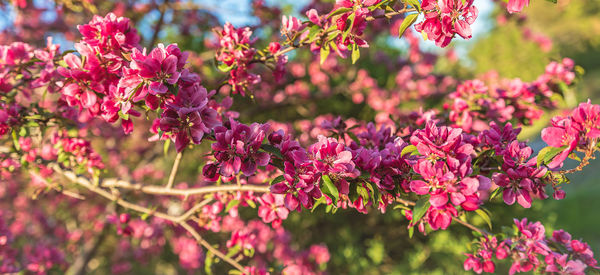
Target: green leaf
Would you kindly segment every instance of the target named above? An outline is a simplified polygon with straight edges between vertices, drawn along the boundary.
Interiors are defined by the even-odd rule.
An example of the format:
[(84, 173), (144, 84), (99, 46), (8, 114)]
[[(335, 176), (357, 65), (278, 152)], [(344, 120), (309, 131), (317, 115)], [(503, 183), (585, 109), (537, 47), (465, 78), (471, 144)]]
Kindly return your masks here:
[(281, 159), (283, 159), (283, 156), (278, 148), (272, 145), (268, 144), (262, 144), (261, 147), (261, 149), (278, 157)]
[(271, 179), (270, 185), (271, 185), (284, 181), (285, 179), (283, 175), (280, 175), (278, 176), (272, 180)]
[(255, 202), (249, 199), (245, 201), (247, 202), (246, 203), (252, 208), (256, 208), (256, 206)]
[(351, 11), (352, 11), (352, 8), (341, 7), (331, 12), (327, 17), (328, 18), (341, 14)]
[(481, 209), (476, 209), (475, 211), (488, 225), (490, 229), (491, 231), (492, 229), (492, 223), (490, 218), (487, 212)]
[(231, 257), (237, 254), (241, 250), (241, 246), (238, 244), (234, 246), (235, 247), (230, 248), (226, 255), (227, 257)]
[(311, 41), (312, 41), (319, 32), (320, 34), (321, 28), (319, 25), (314, 25), (309, 29), (308, 40)]
[(218, 69), (223, 72), (229, 72), (234, 66), (234, 64), (233, 64), (230, 66), (226, 65), (228, 64), (222, 63), (218, 65)]
[(411, 154), (417, 150), (417, 147), (414, 145), (409, 145), (405, 147), (404, 147), (401, 152), (401, 157), (403, 157), (408, 154)]
[(244, 255), (251, 258), (252, 257), (253, 257), (255, 251), (252, 247), (251, 249), (244, 249), (243, 252)]
[(413, 226), (408, 229), (409, 237), (410, 238), (412, 238), (414, 234), (414, 226)]
[(430, 205), (428, 196), (424, 196), (419, 199), (413, 209), (413, 216), (412, 223), (415, 224), (423, 217), (429, 208)]
[(208, 251), (207, 252), (205, 258), (205, 262), (204, 267), (205, 273), (211, 275), (213, 274), (212, 269), (212, 265), (214, 262), (214, 255), (212, 252)]
[(357, 190), (359, 186), (355, 186), (357, 187), (355, 188), (351, 185), (349, 189), (348, 198), (353, 202), (357, 200), (359, 196), (358, 192)]
[(311, 210), (311, 213), (314, 212), (317, 207), (318, 206), (322, 204), (325, 204), (326, 202), (326, 200), (324, 196), (322, 196), (317, 200), (316, 200)]
[(324, 62), (327, 58), (330, 53), (330, 49), (328, 44), (323, 44), (320, 50), (320, 63), (322, 66)]
[(129, 118), (129, 114), (125, 114), (121, 112), (123, 111), (119, 110), (118, 113), (119, 117), (123, 119), (124, 120), (128, 120)]
[(327, 195), (333, 200), (333, 205), (337, 205), (339, 198), (339, 192), (337, 188), (331, 180), (328, 175), (323, 175), (322, 178), (323, 185), (322, 188), (323, 193)]
[(60, 152), (58, 155), (57, 162), (62, 163), (68, 159), (68, 155), (64, 152)]
[(27, 135), (27, 131), (28, 132), (26, 127), (21, 127), (19, 131), (19, 136), (23, 137)]
[(362, 197), (363, 201), (363, 204), (366, 204), (369, 200), (369, 193), (365, 187), (359, 185), (356, 190), (359, 196)]
[(502, 191), (502, 188), (499, 187), (495, 189), (490, 196), (489, 200), (491, 201), (493, 199)]
[(545, 0), (552, 3), (557, 4), (557, 0)]
[(577, 161), (581, 161), (581, 158), (579, 156), (578, 157), (576, 153), (572, 152), (568, 155), (569, 158)]
[(171, 141), (172, 140), (169, 139), (165, 140), (165, 142), (163, 146), (163, 152), (165, 156), (166, 154), (167, 156), (168, 152), (170, 145)]
[(342, 41), (346, 41), (346, 39), (353, 27), (355, 20), (356, 16), (355, 13), (353, 13), (347, 18), (350, 19), (350, 23), (349, 26), (347, 26), (345, 31), (342, 34)]
[(227, 205), (225, 211), (226, 212), (227, 212), (234, 207), (240, 204), (240, 201), (238, 200), (231, 200)]
[(416, 20), (418, 16), (418, 14), (410, 14), (406, 16), (400, 26), (399, 31), (399, 38), (401, 38), (404, 33)]
[(553, 158), (565, 149), (568, 147), (566, 145), (558, 148), (556, 147), (551, 147), (549, 146), (542, 149), (540, 151), (537, 156), (537, 165), (540, 166), (541, 164), (545, 164), (550, 162)]
[(355, 63), (360, 57), (360, 50), (357, 44), (355, 42), (352, 47), (352, 64), (356, 64)]
[(371, 198), (374, 205), (378, 202), (380, 198), (380, 194), (378, 189), (377, 186), (373, 186), (373, 184), (371, 183), (366, 183), (366, 187), (367, 187), (371, 195)]
[(417, 0), (404, 0), (405, 3), (415, 8), (420, 14), (421, 10), (421, 5), (419, 1)]
[(14, 147), (16, 148), (16, 150), (20, 151), (20, 146), (19, 141), (17, 135), (17, 133), (15, 129), (13, 129), (11, 133), (12, 138)]

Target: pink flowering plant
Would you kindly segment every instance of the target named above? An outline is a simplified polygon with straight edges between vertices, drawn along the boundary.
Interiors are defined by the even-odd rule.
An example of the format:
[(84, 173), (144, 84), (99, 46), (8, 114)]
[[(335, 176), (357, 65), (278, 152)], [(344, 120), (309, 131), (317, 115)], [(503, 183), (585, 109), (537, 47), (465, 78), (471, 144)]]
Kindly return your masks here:
[[(64, 20), (38, 26), (44, 34), (61, 30), (63, 40), (74, 41), (73, 50), (61, 50), (55, 39), (26, 42), (25, 22), (15, 19), (15, 31), (0, 33), (0, 91), (0, 273), (47, 274), (84, 274), (95, 269), (116, 274), (143, 273), (155, 257), (177, 259), (168, 265), (171, 271), (241, 274), (328, 274), (328, 262), (339, 252), (328, 249), (327, 242), (298, 246), (293, 220), (324, 213), (401, 214), (402, 220), (388, 230), (405, 229), (407, 242), (462, 226), (476, 236), (461, 260), (465, 271), (495, 273), (497, 265), (507, 265), (509, 274), (532, 271), (551, 274), (590, 274), (600, 269), (589, 244), (561, 229), (546, 233), (545, 225), (522, 218), (501, 229), (496, 226), (495, 205), (529, 209), (547, 199), (562, 200), (567, 194), (563, 188), (571, 174), (583, 170), (600, 148), (600, 106), (587, 101), (552, 118), (540, 137), (548, 146), (536, 151), (519, 136), (521, 129), (543, 119), (545, 113), (563, 109), (582, 71), (570, 58), (550, 62), (536, 80), (504, 79), (492, 74), (468, 78), (441, 74), (434, 69), (441, 55), (424, 51), (420, 45), (429, 40), (438, 47), (451, 47), (453, 39), (471, 39), (479, 11), (474, 0), (338, 0), (333, 4), (314, 1), (299, 15), (288, 15), (259, 1), (252, 4), (260, 23), (256, 26), (219, 25), (212, 16), (202, 16), (182, 1), (130, 5), (118, 2), (85, 1), (48, 7)], [(401, 57), (374, 48), (390, 33), (409, 43)], [(173, 20), (168, 29), (199, 40), (157, 43), (166, 20)], [(347, 98), (353, 109), (345, 113), (313, 108), (321, 101), (335, 100)], [(149, 37), (135, 27), (150, 10), (161, 14)], [(27, 1), (11, 1), (12, 9), (20, 16), (34, 13), (39, 8)], [(395, 73), (386, 85), (369, 67), (379, 66)], [(519, 13), (530, 1), (508, 0), (507, 13)], [(85, 9), (76, 28), (65, 16)], [(102, 250), (105, 239), (113, 243), (112, 252)], [(184, 51), (195, 43), (204, 52)]]

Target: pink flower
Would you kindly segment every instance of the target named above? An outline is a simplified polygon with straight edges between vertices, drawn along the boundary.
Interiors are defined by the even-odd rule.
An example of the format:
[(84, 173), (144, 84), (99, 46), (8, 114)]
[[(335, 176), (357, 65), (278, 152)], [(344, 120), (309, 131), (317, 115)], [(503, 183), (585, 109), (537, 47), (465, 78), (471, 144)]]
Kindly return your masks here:
[(124, 70), (124, 76), (119, 82), (119, 86), (125, 87), (129, 89), (135, 89), (140, 83), (149, 88), (148, 93), (154, 95), (161, 94), (165, 94), (168, 90), (167, 84), (172, 85), (176, 84), (181, 74), (181, 71), (186, 62), (187, 57), (187, 53), (182, 53), (175, 43), (166, 47), (162, 44), (158, 44), (158, 47), (153, 49), (147, 56), (145, 50), (142, 52), (134, 48), (131, 55), (132, 60), (130, 64), (131, 70)]
[(343, 194), (348, 194), (348, 183), (344, 178), (355, 178), (359, 176), (361, 172), (356, 169), (351, 151), (347, 150), (345, 146), (332, 138), (327, 138), (323, 136), (318, 136), (318, 142), (311, 145), (307, 151), (314, 166), (318, 172), (340, 180), (335, 182), (338, 186), (338, 190)]
[(230, 118), (229, 128), (222, 126), (214, 127), (216, 142), (212, 144), (212, 148), (215, 152), (214, 155), (219, 163), (221, 175), (227, 177), (234, 176), (241, 171), (247, 176), (253, 175), (256, 170), (257, 166), (266, 166), (270, 160), (270, 155), (259, 150), (262, 143), (269, 128), (269, 124), (262, 124), (254, 123), (249, 126), (240, 123)]
[(220, 124), (216, 110), (207, 106), (208, 98), (206, 89), (198, 84), (192, 86), (181, 88), (178, 94), (172, 102), (167, 103), (165, 111), (163, 111), (160, 121), (160, 129), (175, 137), (176, 150), (180, 152), (189, 144), (190, 140), (195, 144), (200, 144), (204, 135), (210, 133), (212, 129)]
[(293, 16), (285, 16), (285, 15), (282, 17), (281, 32), (284, 35), (288, 34), (292, 35), (297, 32), (302, 30), (305, 27), (299, 19)]
[(78, 25), (77, 28), (83, 37), (83, 41), (92, 46), (99, 47), (103, 53), (116, 52), (122, 49), (126, 50), (130, 50), (137, 47), (140, 39), (135, 28), (132, 27), (128, 18), (118, 17), (114, 13), (109, 13), (104, 17), (102, 17), (95, 15), (89, 23), (84, 25)]
[(471, 38), (471, 30), (470, 25), (473, 24), (478, 15), (478, 9), (473, 5), (473, 0), (462, 1), (460, 0), (423, 0), (421, 6), (425, 15), (425, 20), (414, 25), (417, 32), (425, 32), (429, 40), (435, 41), (436, 45), (442, 47), (446, 47), (450, 42), (453, 37), (457, 34), (466, 39)]
[(507, 11), (510, 13), (514, 13), (521, 12), (522, 8), (529, 5), (530, 0), (509, 0), (507, 6)]
[(284, 195), (274, 195), (269, 193), (265, 193), (259, 199), (260, 205), (258, 210), (258, 214), (262, 219), (264, 223), (270, 223), (279, 220), (279, 221), (287, 219), (289, 212), (288, 208), (284, 206)]
[(548, 164), (548, 168), (555, 168), (561, 166), (564, 161), (568, 156), (577, 146), (579, 142), (579, 131), (573, 127), (573, 122), (569, 119), (562, 119), (555, 117), (552, 121), (553, 126), (543, 129), (541, 133), (542, 139), (550, 146), (559, 148), (565, 146), (565, 149)]

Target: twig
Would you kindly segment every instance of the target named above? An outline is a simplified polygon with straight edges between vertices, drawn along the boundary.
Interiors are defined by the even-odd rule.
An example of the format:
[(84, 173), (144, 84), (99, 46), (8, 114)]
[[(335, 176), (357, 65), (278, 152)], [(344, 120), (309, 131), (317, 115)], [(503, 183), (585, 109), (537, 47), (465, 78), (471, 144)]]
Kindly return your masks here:
[(179, 222), (183, 222), (187, 221), (189, 217), (198, 211), (198, 210), (212, 201), (212, 198), (208, 198), (199, 203), (195, 205), (183, 214), (180, 216), (176, 218)]
[(595, 155), (594, 154), (596, 150), (596, 142), (590, 142), (586, 151), (585, 150), (585, 155), (577, 167), (571, 169), (560, 171), (559, 173), (563, 175), (572, 173), (580, 171), (586, 166), (589, 164), (589, 161), (595, 159)]
[(73, 182), (85, 187), (90, 190), (106, 198), (115, 202), (125, 208), (171, 221), (176, 224), (180, 225), (188, 231), (197, 241), (199, 243), (218, 257), (230, 264), (240, 271), (244, 272), (244, 268), (237, 262), (221, 252), (201, 237), (199, 233), (186, 222), (187, 219), (203, 206), (209, 203), (212, 199), (206, 199), (193, 207), (180, 216), (176, 217), (160, 212), (135, 204), (126, 201), (101, 188), (90, 183), (90, 181), (82, 177), (78, 177), (72, 171), (65, 171), (55, 164), (48, 165), (55, 171)]
[(490, 233), (484, 230), (480, 229), (469, 223), (461, 220), (458, 218), (453, 216), (452, 219), (457, 222), (466, 227), (483, 235), (483, 236), (487, 236), (491, 234)]
[(167, 182), (166, 189), (171, 189), (171, 188), (173, 185), (175, 178), (176, 174), (178, 170), (181, 159), (182, 159), (183, 151), (177, 153), (171, 172)]

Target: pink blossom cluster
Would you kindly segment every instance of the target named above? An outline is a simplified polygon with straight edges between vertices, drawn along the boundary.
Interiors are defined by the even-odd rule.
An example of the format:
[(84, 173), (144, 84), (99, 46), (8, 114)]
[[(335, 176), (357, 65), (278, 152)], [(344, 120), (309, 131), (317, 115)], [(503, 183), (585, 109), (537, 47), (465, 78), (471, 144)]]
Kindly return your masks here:
[(548, 164), (548, 168), (554, 168), (561, 167), (566, 158), (573, 154), (574, 150), (580, 150), (584, 152), (588, 152), (594, 149), (600, 136), (600, 106), (593, 104), (589, 101), (581, 104), (570, 113), (570, 115), (565, 117), (559, 115), (551, 119), (551, 126), (542, 130), (542, 138), (549, 146), (562, 149), (560, 153)]
[(215, 92), (208, 94), (205, 88), (196, 83), (190, 86), (182, 87), (172, 101), (168, 100), (159, 123), (160, 130), (175, 138), (176, 151), (181, 152), (191, 141), (195, 144), (200, 144), (204, 136), (211, 133), (213, 128), (221, 124), (216, 110), (212, 108), (208, 105), (208, 100)]
[[(574, 64), (568, 60), (551, 63), (543, 76), (533, 83), (509, 82), (505, 88), (475, 80), (460, 84), (452, 95), (453, 102), (448, 119), (453, 125), (444, 126), (445, 113), (422, 109), (393, 124), (380, 116), (379, 125), (323, 116), (300, 127), (306, 138), (299, 143), (288, 131), (266, 123), (243, 124), (237, 120), (239, 114), (228, 110), (233, 101), (229, 97), (219, 103), (212, 99), (216, 91), (209, 92), (200, 85), (200, 76), (185, 69), (187, 55), (176, 45), (159, 45), (148, 53), (138, 49), (138, 36), (128, 19), (109, 14), (79, 27), (84, 39), (75, 46), (79, 54), (67, 53), (62, 58), (61, 65), (54, 73), (56, 46), (37, 53), (27, 43), (0, 47), (1, 70), (11, 82), (0, 82), (0, 92), (9, 93), (15, 86), (20, 66), (28, 62), (42, 67), (38, 85), (47, 85), (57, 72), (61, 75), (61, 102), (91, 117), (101, 117), (110, 124), (120, 119), (126, 134), (133, 131), (133, 116), (141, 116), (140, 110), (158, 113), (151, 130), (160, 139), (174, 139), (176, 151), (181, 152), (189, 145), (211, 140), (210, 160), (203, 168), (203, 186), (212, 181), (242, 185), (264, 183), (272, 179), (269, 193), (232, 191), (204, 196), (211, 201), (201, 207), (188, 225), (200, 231), (232, 232), (223, 250), (234, 258), (247, 259), (252, 266), (245, 269), (250, 274), (267, 274), (269, 264), (276, 263), (287, 274), (317, 274), (330, 257), (326, 247), (318, 245), (302, 252), (292, 249), (290, 235), (280, 226), (293, 210), (312, 209), (322, 203), (331, 208), (353, 208), (364, 214), (371, 205), (384, 212), (387, 206), (400, 200), (415, 198), (426, 205), (424, 214), (417, 219), (414, 209), (404, 212), (423, 233), (427, 223), (432, 230), (446, 229), (461, 211), (477, 211), (493, 184), (502, 191), (505, 203), (531, 207), (532, 197), (547, 198), (545, 191), (547, 168), (555, 169), (576, 149), (594, 151), (600, 132), (597, 126), (600, 115), (600, 106), (584, 102), (567, 117), (557, 117), (541, 135), (547, 143), (562, 150), (547, 167), (532, 155), (534, 150), (516, 139), (519, 132), (509, 121), (533, 120), (539, 118), (539, 105), (553, 105), (548, 101), (557, 86), (572, 84)], [(511, 273), (546, 267), (547, 272), (584, 272), (587, 267), (597, 268), (589, 246), (561, 231), (547, 239), (542, 224), (525, 221), (516, 221), (517, 233), (500, 242), (496, 237), (482, 237), (478, 251), (469, 255), (464, 267), (479, 272), (494, 272), (493, 258), (515, 258)], [(95, 176), (106, 166), (89, 140), (59, 131), (38, 148), (27, 128), (20, 128), (21, 105), (2, 102), (0, 113), (0, 135), (25, 130), (12, 144), (22, 160), (2, 153), (0, 165), (3, 177), (23, 163), (39, 163), (31, 174), (32, 187), (60, 192), (62, 187), (45, 180), (52, 172), (40, 163), (54, 161), (80, 174), (86, 172)], [(183, 268), (191, 271), (200, 268), (205, 255), (199, 245), (176, 224), (159, 219), (131, 220), (128, 214), (108, 215), (107, 221), (115, 225), (118, 234), (132, 239), (119, 239), (119, 250), (114, 257), (123, 265), (114, 265), (113, 273), (126, 272), (131, 268), (123, 259), (133, 246), (140, 246), (132, 253), (135, 260), (144, 261), (147, 255), (160, 253), (168, 237), (172, 237), (172, 249)], [(26, 270), (42, 274), (55, 265), (64, 263), (63, 253), (52, 244), (43, 242), (23, 247), (24, 264), (16, 264), (17, 251), (4, 247), (26, 231), (22, 215), (15, 215), (12, 227), (4, 226), (4, 215), (0, 210), (0, 272)], [(419, 27), (432, 39), (444, 47), (456, 33), (466, 38), (470, 37), (470, 25), (478, 13), (472, 1), (444, 0), (423, 2), (426, 19)], [(243, 94), (248, 85), (258, 83), (259, 77), (248, 72), (256, 53), (249, 28), (237, 29), (227, 23), (218, 33), (220, 46), (216, 59), (229, 67), (232, 90)], [(338, 28), (335, 46), (342, 57), (350, 45), (367, 46), (362, 38), (371, 7), (380, 2), (375, 0), (337, 0), (337, 16), (319, 16), (314, 9), (306, 13), (314, 26)], [(412, 83), (405, 87), (426, 95), (438, 86), (451, 86), (454, 81), (425, 77), (432, 71), (433, 62), (414, 50), (412, 58), (423, 60), (413, 67), (405, 65), (395, 82), (403, 82), (414, 74), (423, 76), (422, 82)], [(377, 91), (367, 100), (377, 111), (403, 118), (394, 108), (401, 101), (399, 96), (390, 104), (383, 102), (385, 91)], [(284, 17), (282, 31), (284, 35), (294, 35), (306, 29), (296, 17)], [(363, 72), (358, 74), (355, 90), (377, 87), (375, 79)], [(239, 207), (254, 207), (260, 219), (246, 223), (240, 218)], [(59, 228), (53, 233), (60, 238), (81, 239), (94, 231), (73, 233)], [(315, 86), (329, 86), (329, 76), (321, 71), (310, 79)], [(158, 198), (152, 203), (176, 213), (183, 210), (172, 206), (172, 199)], [(118, 166), (125, 160), (118, 153), (109, 152), (109, 165)], [(201, 202), (181, 197), (183, 207), (188, 209)], [(489, 129), (475, 126), (473, 119), (492, 122)], [(15, 191), (11, 180), (10, 187), (0, 186), (1, 196)], [(86, 125), (75, 125), (84, 132), (100, 133), (101, 129), (89, 129)], [(326, 70), (341, 71), (339, 64), (329, 61)], [(281, 48), (280, 44), (270, 44), (269, 50), (274, 56)], [(97, 211), (82, 212), (86, 220), (92, 220)], [(288, 59), (282, 58), (277, 63), (279, 74)], [(15, 200), (15, 207), (27, 206), (22, 197)], [(168, 225), (174, 228), (171, 236), (162, 231)], [(565, 194), (554, 186), (556, 199)], [(313, 41), (313, 49), (325, 46)], [(62, 118), (75, 118), (65, 111)], [(565, 249), (552, 250), (555, 243)], [(174, 188), (188, 188), (182, 183)]]
[(57, 157), (61, 159), (61, 155), (65, 155), (65, 161), (70, 164), (69, 167), (79, 167), (88, 172), (89, 174), (94, 175), (98, 173), (97, 170), (105, 168), (101, 157), (92, 147), (90, 141), (80, 138), (75, 138), (69, 137), (63, 133), (61, 134), (56, 133), (52, 138), (51, 143), (56, 145), (54, 146), (58, 148)]
[(249, 126), (236, 121), (230, 118), (230, 121), (222, 126), (218, 126), (214, 128), (216, 142), (211, 145), (214, 152), (215, 163), (208, 164), (210, 166), (204, 168), (204, 175), (210, 178), (214, 177), (216, 170), (221, 175), (227, 178), (235, 177), (240, 171), (246, 176), (250, 176), (254, 174), (259, 166), (266, 166), (270, 160), (270, 155), (266, 152), (260, 151), (261, 145), (267, 134), (268, 128), (268, 124), (262, 124), (254, 123)]
[(467, 131), (480, 131), (487, 128), (485, 121), (493, 121), (501, 123), (510, 122), (528, 124), (537, 119), (544, 113), (542, 107), (553, 108), (556, 104), (550, 99), (553, 95), (560, 92), (559, 87), (561, 83), (571, 85), (575, 77), (573, 60), (565, 59), (561, 63), (553, 62), (546, 66), (546, 72), (537, 79), (529, 84), (517, 79), (499, 84), (487, 84), (480, 80), (470, 80), (458, 85), (455, 92), (450, 93), (451, 103), (445, 106), (449, 111), (449, 119), (456, 127), (460, 127)]
[(434, 41), (438, 47), (446, 47), (451, 41), (453, 37), (457, 34), (466, 39), (471, 38), (472, 34), (470, 25), (474, 23), (478, 15), (478, 9), (473, 4), (474, 0), (461, 1), (463, 0), (424, 0), (421, 5), (425, 18), (423, 21), (415, 25), (416, 32), (423, 32), (429, 40)]
[[(493, 154), (502, 157), (501, 170), (492, 174), (492, 182), (503, 190), (503, 198), (505, 203), (511, 205), (517, 202), (522, 206), (526, 208), (531, 207), (532, 199), (532, 195), (544, 200), (548, 197), (544, 189), (546, 184), (544, 178), (548, 169), (544, 166), (537, 166), (537, 157), (532, 157), (533, 150), (523, 142), (519, 142), (516, 138), (521, 129), (512, 127), (512, 124), (507, 123), (503, 128), (493, 122), (490, 129), (482, 132), (478, 138), (481, 146), (486, 149), (493, 150)], [(556, 187), (554, 197), (557, 199), (564, 197), (563, 192)]]
[(460, 206), (463, 210), (470, 211), (478, 209), (481, 202), (477, 191), (489, 189), (490, 179), (486, 177), (472, 175), (473, 171), (471, 160), (471, 156), (474, 152), (473, 145), (469, 143), (469, 137), (462, 133), (461, 129), (442, 126), (438, 128), (434, 123), (429, 123), (424, 130), (416, 130), (410, 139), (411, 143), (422, 157), (418, 158), (411, 166), (421, 179), (413, 179), (410, 183), (410, 190), (419, 195), (429, 195), (430, 206), (427, 212), (426, 220), (432, 229), (446, 229), (450, 224), (453, 217), (459, 215), (456, 207)]
[(22, 108), (17, 104), (8, 104), (4, 102), (0, 102), (0, 137), (1, 137), (8, 133), (17, 126), (20, 121), (20, 114), (19, 112)]
[(14, 42), (8, 45), (0, 45), (0, 94), (5, 94), (11, 91), (16, 87), (23, 91), (26, 95), (30, 95), (33, 90), (39, 88), (43, 87), (47, 88), (49, 92), (54, 92), (57, 88), (54, 82), (57, 81), (58, 75), (55, 69), (55, 60), (59, 55), (59, 46), (53, 43), (51, 38), (48, 38), (46, 48), (35, 48), (28, 44), (21, 42)]
[(239, 93), (244, 95), (248, 86), (256, 84), (260, 82), (260, 75), (253, 74), (248, 71), (253, 67), (251, 61), (256, 53), (256, 49), (250, 47), (256, 39), (251, 39), (252, 32), (249, 27), (241, 28), (235, 28), (231, 23), (226, 23), (222, 29), (217, 29), (216, 33), (219, 39), (219, 48), (216, 54), (216, 59), (228, 67), (229, 73), (229, 78), (228, 82), (231, 86), (234, 93)]
[(551, 238), (546, 237), (545, 227), (539, 222), (530, 222), (525, 218), (521, 220), (514, 220), (516, 230), (512, 236), (508, 236), (500, 242), (495, 236), (488, 236), (482, 237), (474, 254), (466, 254), (467, 258), (464, 263), (465, 270), (472, 270), (479, 274), (483, 272), (494, 273), (495, 269), (494, 257), (499, 260), (508, 258), (513, 260), (509, 274), (539, 270), (549, 274), (577, 274), (582, 275), (591, 269), (598, 269), (597, 261), (593, 257), (593, 253), (588, 244), (581, 241), (572, 239), (570, 234), (562, 230), (554, 231)]
[[(119, 118), (114, 104), (122, 102), (126, 106), (127, 96), (124, 91), (120, 91), (117, 87), (133, 50), (137, 50), (139, 38), (136, 29), (130, 25), (129, 19), (117, 16), (109, 12), (105, 17), (96, 16), (89, 24), (77, 26), (83, 37), (82, 41), (74, 45), (80, 56), (68, 52), (62, 59), (66, 65), (57, 67), (57, 72), (66, 79), (61, 90), (62, 98), (69, 106), (76, 107), (81, 111), (87, 110), (92, 117), (101, 116), (108, 122), (115, 122)], [(122, 123), (125, 133), (132, 132), (132, 123), (128, 115), (140, 116), (138, 112), (126, 107), (122, 114)]]

